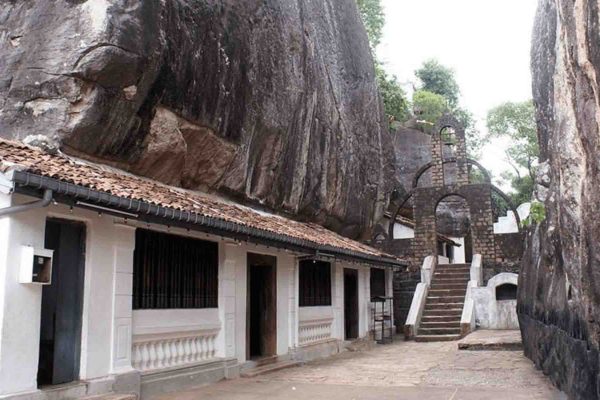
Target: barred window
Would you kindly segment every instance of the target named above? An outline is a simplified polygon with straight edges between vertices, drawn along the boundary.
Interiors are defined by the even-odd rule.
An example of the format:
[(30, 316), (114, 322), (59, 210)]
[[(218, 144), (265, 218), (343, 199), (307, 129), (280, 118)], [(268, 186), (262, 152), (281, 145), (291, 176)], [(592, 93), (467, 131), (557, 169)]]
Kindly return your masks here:
[(386, 297), (385, 284), (385, 270), (376, 268), (370, 268), (370, 288), (371, 298), (378, 297)]
[(137, 229), (134, 256), (133, 291), (133, 309), (171, 309), (214, 308), (218, 307), (218, 247), (217, 243), (141, 229)]
[(302, 260), (299, 264), (299, 307), (322, 306), (331, 306), (331, 263), (312, 260)]

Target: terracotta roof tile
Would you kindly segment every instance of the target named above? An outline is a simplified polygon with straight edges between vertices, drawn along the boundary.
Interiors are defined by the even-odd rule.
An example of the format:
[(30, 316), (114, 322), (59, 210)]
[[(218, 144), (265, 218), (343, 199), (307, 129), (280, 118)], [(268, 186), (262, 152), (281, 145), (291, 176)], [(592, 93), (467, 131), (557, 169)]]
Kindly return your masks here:
[(280, 216), (262, 212), (206, 194), (173, 187), (148, 179), (136, 176), (114, 168), (81, 160), (62, 154), (50, 154), (24, 144), (0, 139), (0, 164), (4, 172), (12, 168), (78, 185), (117, 196), (142, 201), (156, 205), (199, 214), (297, 239), (305, 240), (321, 245), (326, 245), (371, 256), (397, 259), (371, 247), (337, 234), (317, 224), (300, 222)]

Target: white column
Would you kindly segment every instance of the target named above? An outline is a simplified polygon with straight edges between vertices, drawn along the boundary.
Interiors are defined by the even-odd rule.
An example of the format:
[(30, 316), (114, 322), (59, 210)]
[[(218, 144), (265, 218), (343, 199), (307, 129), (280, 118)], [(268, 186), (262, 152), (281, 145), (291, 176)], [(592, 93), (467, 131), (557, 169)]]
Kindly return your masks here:
[(358, 270), (359, 303), (359, 337), (365, 337), (368, 333), (371, 315), (370, 314), (370, 267), (360, 266)]
[[(394, 297), (393, 286), (393, 282), (394, 272), (392, 268), (386, 268), (386, 275), (385, 273), (386, 281), (386, 296), (389, 297)], [(392, 332), (395, 333), (394, 312), (393, 302), (392, 301), (392, 305), (391, 310), (389, 310), (390, 317), (391, 315)]]
[(332, 264), (332, 296), (333, 316), (334, 318), (332, 330), (332, 336), (337, 339), (344, 340), (345, 335), (344, 328), (344, 284), (343, 265), (337, 261)]
[(232, 273), (235, 281), (234, 299), (235, 305), (233, 317), (228, 319), (225, 324), (225, 329), (227, 337), (226, 341), (227, 345), (227, 354), (237, 358), (240, 363), (246, 361), (246, 314), (247, 292), (247, 245), (239, 246), (227, 246), (225, 254), (225, 260), (227, 270)]
[(133, 278), (133, 255), (135, 247), (135, 228), (130, 226), (122, 225), (114, 225), (113, 266), (113, 318), (112, 341), (111, 364), (111, 373), (118, 373), (127, 372), (132, 370), (131, 354), (132, 346), (132, 300)]
[(217, 356), (222, 357), (236, 357), (236, 339), (237, 333), (236, 328), (239, 328), (236, 323), (236, 313), (237, 309), (236, 300), (236, 294), (241, 289), (240, 285), (236, 281), (236, 277), (237, 271), (240, 267), (239, 263), (243, 252), (238, 244), (232, 243), (223, 243), (220, 247), (222, 254), (219, 269), (219, 318), (221, 322), (221, 330), (217, 340), (221, 343), (218, 345)]
[(292, 314), (290, 311), (290, 283), (293, 279), (293, 264), (294, 260), (292, 256), (281, 252), (277, 257), (277, 269), (276, 273), (277, 283), (276, 317), (277, 331), (277, 354), (282, 355), (287, 354), (291, 346), (290, 335), (290, 322), (292, 319)]
[(299, 263), (295, 256), (292, 260), (292, 269), (290, 281), (290, 294), (289, 298), (290, 320), (290, 346), (297, 348), (299, 345)]
[[(42, 285), (22, 284), (18, 282), (18, 277), (21, 258), (21, 245), (27, 245), (39, 248), (44, 248), (44, 240), (46, 209), (37, 209), (0, 218), (0, 395), (37, 389), (37, 376), (39, 351)], [(22, 203), (33, 199), (0, 194), (0, 208), (8, 207), (17, 199), (17, 203)]]

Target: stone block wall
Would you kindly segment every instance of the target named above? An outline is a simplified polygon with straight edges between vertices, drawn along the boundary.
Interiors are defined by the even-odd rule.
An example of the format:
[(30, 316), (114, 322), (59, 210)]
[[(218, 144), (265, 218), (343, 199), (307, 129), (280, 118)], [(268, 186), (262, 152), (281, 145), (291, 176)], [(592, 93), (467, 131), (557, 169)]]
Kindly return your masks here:
[(494, 239), (491, 191), (491, 186), (487, 184), (476, 184), (472, 185), (448, 185), (440, 187), (418, 188), (415, 192), (415, 204), (414, 211), (416, 227), (415, 231), (414, 248), (415, 258), (420, 259), (432, 254), (436, 254), (437, 248), (436, 217), (436, 208), (439, 201), (450, 195), (455, 195), (463, 197), (469, 205), (470, 219), (474, 254), (482, 254), (484, 260), (496, 260), (496, 247)]

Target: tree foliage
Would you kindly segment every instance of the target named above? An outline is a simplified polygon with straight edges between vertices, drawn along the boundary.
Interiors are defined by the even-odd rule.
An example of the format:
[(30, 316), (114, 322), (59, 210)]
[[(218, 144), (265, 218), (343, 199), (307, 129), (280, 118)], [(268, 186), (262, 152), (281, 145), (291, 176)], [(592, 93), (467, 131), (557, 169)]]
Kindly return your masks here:
[(382, 37), (383, 29), (385, 25), (385, 15), (381, 4), (381, 0), (357, 0), (357, 5), (367, 32), (372, 51), (374, 52)]
[(507, 161), (512, 166), (512, 171), (506, 171), (501, 177), (509, 182), (514, 190), (513, 199), (516, 204), (531, 200), (532, 195), (539, 152), (535, 119), (535, 110), (532, 100), (523, 102), (507, 102), (496, 107), (489, 111), (487, 117), (487, 127), (489, 132), (486, 140), (494, 138), (508, 138), (510, 143), (505, 152)]
[[(391, 125), (397, 122), (402, 122), (406, 120), (410, 117), (410, 109), (409, 102), (404, 91), (395, 76), (387, 74), (379, 61), (375, 60), (376, 81), (384, 104), (385, 113)], [(368, 36), (371, 49), (374, 56), (376, 47), (380, 43), (385, 23), (385, 15), (381, 4), (381, 0), (357, 0), (357, 4)]]
[(442, 95), (425, 90), (419, 90), (414, 92), (413, 97), (413, 109), (419, 125), (424, 132), (430, 133), (432, 132), (432, 128), (440, 117), (448, 110), (448, 104), (446, 99)]
[(388, 75), (382, 67), (376, 62), (376, 77), (380, 93), (383, 99), (385, 111), (390, 123), (406, 121), (410, 116), (410, 105), (405, 92), (397, 81), (397, 77)]
[(452, 109), (456, 108), (458, 105), (460, 93), (459, 85), (456, 81), (453, 70), (443, 65), (433, 58), (424, 62), (422, 66), (417, 70), (415, 72), (416, 77), (421, 81), (421, 89), (430, 92), (440, 95), (447, 99), (449, 107)]
[[(477, 127), (472, 113), (459, 105), (460, 90), (453, 70), (443, 65), (433, 58), (424, 62), (420, 68), (414, 72), (420, 83), (420, 92), (432, 93), (442, 97), (446, 103), (446, 107), (441, 113), (448, 112), (453, 113), (465, 128), (467, 151), (470, 158), (478, 159), (483, 145), (483, 141)], [(440, 115), (438, 103), (429, 101), (428, 103), (419, 105), (419, 112), (431, 116)], [(433, 110), (426, 110), (426, 106), (434, 106)], [(418, 105), (413, 100), (414, 106)], [(431, 122), (436, 123), (437, 119)]]

